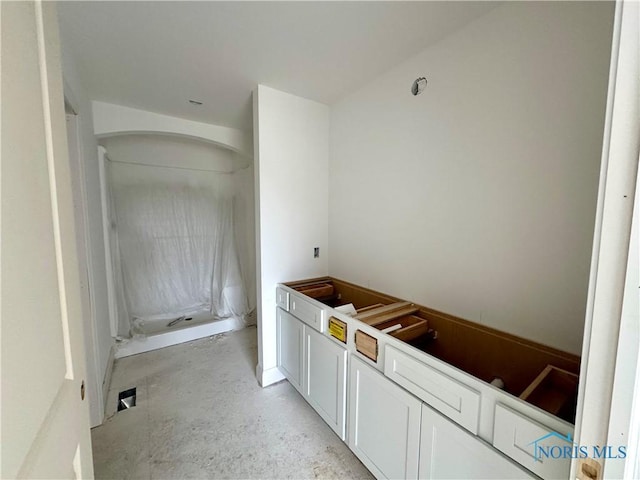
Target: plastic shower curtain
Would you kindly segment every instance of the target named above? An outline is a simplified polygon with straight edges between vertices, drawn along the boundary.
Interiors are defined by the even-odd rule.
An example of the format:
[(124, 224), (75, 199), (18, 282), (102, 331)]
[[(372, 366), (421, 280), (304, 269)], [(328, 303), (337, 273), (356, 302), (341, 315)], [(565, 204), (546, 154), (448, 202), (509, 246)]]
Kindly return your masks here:
[(207, 312), (216, 318), (241, 317), (248, 313), (248, 302), (241, 274), (234, 236), (233, 219), (233, 200), (231, 196), (202, 186), (163, 184), (141, 184), (116, 187), (112, 189), (120, 275), (122, 283), (121, 293), (127, 312), (131, 332), (126, 332), (128, 325), (120, 325), (119, 334), (141, 333), (141, 326), (145, 322)]

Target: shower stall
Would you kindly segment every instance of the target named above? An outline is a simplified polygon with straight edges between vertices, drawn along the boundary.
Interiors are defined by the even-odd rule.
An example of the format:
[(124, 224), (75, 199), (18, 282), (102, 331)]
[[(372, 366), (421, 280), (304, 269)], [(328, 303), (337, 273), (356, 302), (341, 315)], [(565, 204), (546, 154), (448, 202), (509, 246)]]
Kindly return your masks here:
[[(116, 319), (112, 328), (118, 341), (135, 354), (138, 350), (136, 344), (144, 343), (155, 337), (162, 337), (171, 344), (190, 339), (187, 329), (200, 328), (196, 338), (206, 333), (237, 329), (255, 322), (255, 264), (253, 168), (251, 160), (227, 149), (197, 140), (164, 135), (139, 135), (112, 136), (102, 140), (103, 153), (106, 226), (111, 268), (113, 305)], [(172, 332), (181, 332), (172, 343)]]

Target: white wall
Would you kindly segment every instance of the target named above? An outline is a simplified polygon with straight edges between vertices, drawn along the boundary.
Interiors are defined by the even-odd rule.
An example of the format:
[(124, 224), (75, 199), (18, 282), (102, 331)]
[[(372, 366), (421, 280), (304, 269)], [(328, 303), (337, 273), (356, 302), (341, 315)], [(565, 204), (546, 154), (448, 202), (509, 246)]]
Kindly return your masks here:
[[(90, 295), (94, 320), (87, 319), (85, 323), (85, 331), (88, 343), (85, 348), (88, 358), (87, 375), (91, 377), (87, 382), (88, 398), (94, 399), (103, 392), (94, 385), (102, 386), (107, 369), (113, 341), (111, 337), (106, 280), (106, 266), (104, 248), (97, 145), (93, 132), (93, 123), (92, 106), (78, 73), (68, 48), (62, 44), (62, 64), (65, 87), (65, 95), (69, 96), (78, 115), (81, 150), (86, 186), (88, 221), (88, 238), (87, 247), (90, 267), (89, 274)], [(90, 400), (90, 408), (92, 427), (102, 422), (103, 414), (101, 404), (95, 400)]]
[[(258, 291), (258, 317), (259, 355), (257, 373), (260, 383), (264, 386), (283, 378), (276, 369), (276, 331), (275, 286), (279, 282), (326, 275), (328, 271), (328, 204), (327, 200), (328, 184), (329, 108), (324, 105), (260, 85), (254, 91), (254, 125), (256, 180)], [(320, 258), (313, 259), (313, 247), (320, 247)]]
[[(582, 340), (604, 118), (613, 6), (605, 3), (506, 3), (363, 87), (331, 108), (331, 144), (329, 218), (331, 275), (395, 295), (511, 333), (578, 354)], [(425, 92), (415, 98), (408, 92), (415, 77), (426, 76), (429, 82)]]

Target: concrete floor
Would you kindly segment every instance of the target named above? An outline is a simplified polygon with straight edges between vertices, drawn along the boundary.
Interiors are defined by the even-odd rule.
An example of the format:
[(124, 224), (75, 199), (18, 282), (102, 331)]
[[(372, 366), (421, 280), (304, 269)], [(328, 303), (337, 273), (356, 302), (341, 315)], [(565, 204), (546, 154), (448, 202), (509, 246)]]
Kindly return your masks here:
[[(368, 471), (286, 380), (262, 390), (256, 382), (254, 371), (257, 360), (257, 334), (254, 326), (240, 331), (219, 335), (118, 360), (115, 365), (108, 400), (107, 421), (92, 430), (95, 473), (96, 479), (273, 478), (373, 478)], [(118, 392), (137, 386), (137, 407), (115, 413)]]

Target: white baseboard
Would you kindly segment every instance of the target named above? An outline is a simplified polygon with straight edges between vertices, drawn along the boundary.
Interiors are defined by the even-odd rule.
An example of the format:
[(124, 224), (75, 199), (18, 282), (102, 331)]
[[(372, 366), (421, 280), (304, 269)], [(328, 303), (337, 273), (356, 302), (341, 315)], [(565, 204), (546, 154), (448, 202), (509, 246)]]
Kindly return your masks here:
[(256, 367), (256, 376), (261, 387), (266, 387), (273, 384), (283, 380), (285, 377), (276, 366), (265, 370), (264, 371), (259, 363)]
[(194, 326), (170, 332), (152, 335), (145, 337), (135, 338), (122, 342), (118, 345), (115, 354), (116, 359), (163, 348), (174, 345), (222, 333), (232, 330), (238, 324), (232, 319), (227, 319)]
[(104, 420), (106, 409), (108, 394), (111, 382), (112, 375), (115, 359), (116, 346), (115, 344), (111, 346), (104, 376), (102, 384), (102, 389), (103, 405), (105, 406), (100, 423), (102, 423)]

